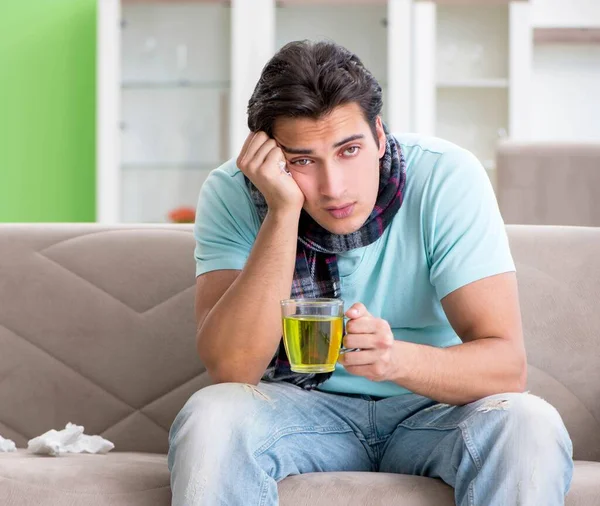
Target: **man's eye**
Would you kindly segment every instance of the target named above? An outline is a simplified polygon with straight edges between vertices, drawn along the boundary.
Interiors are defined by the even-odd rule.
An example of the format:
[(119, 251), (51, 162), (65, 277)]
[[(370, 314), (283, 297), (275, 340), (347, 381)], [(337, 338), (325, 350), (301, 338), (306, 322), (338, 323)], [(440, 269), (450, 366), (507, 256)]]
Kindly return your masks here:
[(306, 166), (310, 164), (310, 160), (306, 159), (301, 159), (293, 162), (294, 165), (302, 166)]
[(359, 150), (359, 147), (357, 146), (352, 146), (344, 150), (343, 154), (347, 156), (352, 156), (357, 154)]

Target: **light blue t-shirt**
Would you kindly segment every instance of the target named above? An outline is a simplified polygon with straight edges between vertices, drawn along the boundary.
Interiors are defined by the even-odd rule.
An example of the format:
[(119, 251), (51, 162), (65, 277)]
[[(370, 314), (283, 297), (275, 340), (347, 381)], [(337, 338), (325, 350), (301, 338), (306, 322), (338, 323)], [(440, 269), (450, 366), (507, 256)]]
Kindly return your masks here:
[[(341, 279), (341, 293), (346, 309), (356, 302), (362, 302), (371, 314), (388, 321), (396, 339), (439, 347), (453, 346), (462, 343), (448, 322), (440, 302), (442, 298), (458, 288), (485, 277), (515, 270), (504, 226), (488, 176), (478, 160), (469, 152), (444, 140), (410, 134), (396, 135), (405, 156), (407, 173), (403, 204), (384, 234), (371, 245), (338, 255), (338, 266)], [(231, 160), (212, 172), (201, 189), (195, 226), (197, 275), (220, 269), (243, 269), (260, 227), (259, 219), (240, 171)], [(383, 397), (407, 393), (406, 389), (392, 382), (375, 382), (349, 373), (338, 363), (332, 377), (319, 387), (323, 391), (366, 394)]]

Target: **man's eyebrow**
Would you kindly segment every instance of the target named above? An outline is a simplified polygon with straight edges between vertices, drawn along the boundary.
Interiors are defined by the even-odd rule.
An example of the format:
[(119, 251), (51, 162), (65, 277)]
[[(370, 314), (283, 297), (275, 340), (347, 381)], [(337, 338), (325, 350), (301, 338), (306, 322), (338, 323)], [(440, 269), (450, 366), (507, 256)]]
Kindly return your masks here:
[(360, 139), (364, 139), (365, 136), (362, 134), (355, 134), (346, 138), (341, 141), (334, 144), (333, 147), (336, 148), (341, 146), (349, 142)]
[[(290, 154), (305, 155), (309, 155), (313, 154), (313, 150), (304, 148), (290, 148), (283, 145), (279, 144), (281, 149), (286, 152)], [(335, 143), (332, 148), (337, 148), (349, 142), (360, 139), (364, 139), (364, 134), (355, 134)]]
[(308, 155), (313, 154), (313, 150), (308, 149), (296, 148), (289, 148), (281, 144), (279, 144), (280, 148), (285, 152), (290, 153), (288, 154)]

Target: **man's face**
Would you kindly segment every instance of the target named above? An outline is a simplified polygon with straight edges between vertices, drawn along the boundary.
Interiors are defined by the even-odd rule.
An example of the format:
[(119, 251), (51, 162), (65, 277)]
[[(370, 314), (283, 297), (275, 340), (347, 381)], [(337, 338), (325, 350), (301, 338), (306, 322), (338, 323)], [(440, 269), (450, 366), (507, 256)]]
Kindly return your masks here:
[(304, 209), (320, 225), (332, 233), (340, 235), (351, 233), (361, 228), (373, 210), (377, 197), (379, 181), (379, 160), (385, 152), (385, 135), (380, 119), (377, 119), (377, 135), (379, 139), (379, 147), (359, 105), (352, 103), (335, 108), (332, 113), (316, 120), (305, 118), (278, 118), (274, 126), (274, 137), (285, 154), (290, 172), (306, 198)]

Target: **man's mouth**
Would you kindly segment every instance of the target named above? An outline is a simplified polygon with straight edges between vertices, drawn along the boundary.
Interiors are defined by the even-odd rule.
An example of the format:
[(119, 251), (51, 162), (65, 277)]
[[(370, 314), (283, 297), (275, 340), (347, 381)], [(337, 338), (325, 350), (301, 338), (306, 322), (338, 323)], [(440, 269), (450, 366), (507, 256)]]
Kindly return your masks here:
[(347, 217), (351, 215), (355, 207), (355, 203), (350, 203), (339, 206), (332, 206), (325, 209), (335, 218), (338, 219), (342, 219)]

